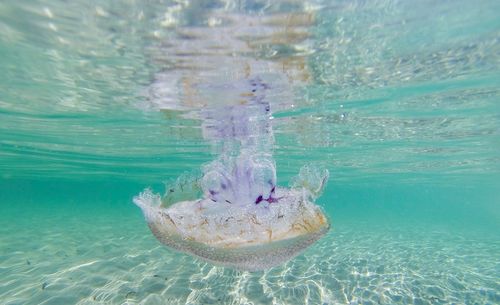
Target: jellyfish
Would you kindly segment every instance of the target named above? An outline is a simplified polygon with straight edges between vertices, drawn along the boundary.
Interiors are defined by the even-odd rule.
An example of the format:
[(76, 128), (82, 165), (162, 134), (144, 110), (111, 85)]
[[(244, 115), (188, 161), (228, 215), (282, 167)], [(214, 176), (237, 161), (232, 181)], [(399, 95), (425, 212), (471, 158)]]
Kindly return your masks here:
[(202, 119), (202, 128), (204, 138), (220, 146), (220, 153), (216, 159), (202, 167), (200, 178), (183, 180), (184, 186), (189, 185), (188, 189), (195, 190), (190, 194), (199, 194), (199, 198), (186, 198), (176, 197), (179, 201), (169, 199), (169, 194), (162, 196), (147, 189), (132, 200), (140, 208), (153, 235), (163, 244), (173, 249), (187, 253), (212, 263), (236, 269), (254, 271), (267, 269), (281, 264), (296, 256), (328, 232), (330, 224), (321, 207), (313, 202), (319, 197), (328, 178), (328, 171), (306, 166), (302, 168), (290, 187), (279, 186), (277, 182), (276, 165), (272, 154), (273, 140), (271, 105), (265, 96), (271, 86), (260, 77), (252, 77), (221, 86), (226, 89), (232, 86), (246, 98), (243, 102), (200, 109), (199, 115)]

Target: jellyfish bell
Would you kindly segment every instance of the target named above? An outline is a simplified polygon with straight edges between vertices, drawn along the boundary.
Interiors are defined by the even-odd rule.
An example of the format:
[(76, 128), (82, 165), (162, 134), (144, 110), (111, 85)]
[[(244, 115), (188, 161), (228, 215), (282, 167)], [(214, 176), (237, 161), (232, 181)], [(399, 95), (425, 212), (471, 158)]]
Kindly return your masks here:
[(257, 203), (235, 204), (222, 201), (217, 201), (207, 198), (191, 201), (184, 201), (176, 203), (167, 208), (161, 206), (161, 197), (147, 190), (134, 198), (134, 202), (141, 208), (149, 227), (156, 238), (164, 244), (174, 249), (191, 254), (215, 264), (242, 270), (256, 271), (273, 267), (287, 261), (296, 256), (326, 233), (330, 229), (330, 224), (320, 207), (307, 200), (300, 191), (283, 188), (276, 188), (276, 199), (271, 201), (262, 201)]
[[(134, 198), (134, 203), (140, 207), (153, 234), (162, 243), (174, 249), (191, 254), (215, 264), (231, 267), (236, 269), (253, 271), (266, 269), (290, 260), (325, 234), (330, 229), (330, 223), (320, 207), (313, 203), (320, 194), (328, 177), (328, 171), (321, 171), (308, 167), (303, 168), (294, 180), (291, 188), (277, 187), (275, 165), (270, 155), (256, 150), (245, 150), (234, 157), (224, 156), (206, 165), (203, 170), (203, 175), (199, 178), (197, 194), (203, 194), (200, 199), (184, 200), (171, 204), (164, 198), (148, 189)], [(174, 191), (175, 187), (169, 189), (167, 196)], [(186, 190), (185, 186), (181, 185), (177, 189)]]

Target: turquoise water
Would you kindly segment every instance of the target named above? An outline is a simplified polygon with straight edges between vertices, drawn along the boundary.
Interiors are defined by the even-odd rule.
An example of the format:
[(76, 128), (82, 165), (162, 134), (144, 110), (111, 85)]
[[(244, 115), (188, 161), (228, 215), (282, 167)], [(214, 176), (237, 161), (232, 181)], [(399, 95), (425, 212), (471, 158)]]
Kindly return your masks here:
[[(500, 104), (500, 7), (497, 1), (314, 1), (306, 2), (292, 1), (38, 1), (0, 2), (0, 304), (500, 304)], [(277, 184), (286, 187), (304, 164), (330, 171), (328, 183), (316, 203), (323, 208), (333, 227), (326, 235), (294, 259), (268, 270), (255, 272), (240, 271), (214, 265), (167, 248), (153, 237), (132, 198), (146, 187), (163, 194), (183, 172), (195, 177), (202, 167), (222, 155), (235, 155), (245, 145), (270, 154), (276, 164)], [(246, 132), (228, 137), (212, 132), (230, 120), (225, 113), (240, 104), (250, 123)], [(252, 106), (254, 97), (271, 108), (269, 116), (259, 116)], [(249, 96), (250, 82), (258, 79), (266, 89)]]

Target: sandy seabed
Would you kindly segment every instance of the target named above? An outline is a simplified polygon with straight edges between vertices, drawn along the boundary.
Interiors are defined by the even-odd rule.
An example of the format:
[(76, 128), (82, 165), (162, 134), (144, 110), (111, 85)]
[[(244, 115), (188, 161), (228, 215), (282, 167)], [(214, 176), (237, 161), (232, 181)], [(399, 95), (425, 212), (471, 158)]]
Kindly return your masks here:
[(102, 210), (76, 215), (69, 209), (47, 215), (34, 211), (4, 213), (0, 218), (0, 305), (30, 304), (266, 304), (498, 304), (500, 300), (500, 284), (498, 280), (500, 272), (500, 244), (497, 238), (476, 234), (467, 234), (430, 226), (414, 227), (374, 225), (333, 219), (333, 229), (317, 243), (293, 260), (272, 269), (260, 272), (244, 272), (216, 266), (166, 248), (155, 239), (144, 222), (140, 211), (132, 208), (115, 213), (110, 210)]

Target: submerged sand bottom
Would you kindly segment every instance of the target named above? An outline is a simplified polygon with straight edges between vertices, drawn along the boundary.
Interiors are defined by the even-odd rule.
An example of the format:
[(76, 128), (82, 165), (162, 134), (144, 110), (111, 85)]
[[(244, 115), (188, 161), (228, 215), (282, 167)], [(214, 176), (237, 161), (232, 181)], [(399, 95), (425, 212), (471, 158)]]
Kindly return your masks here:
[[(136, 207), (121, 202), (111, 205), (74, 203), (44, 204), (5, 205), (0, 216), (0, 299), (1, 305), (110, 304), (139, 304), (143, 305), (166, 304), (292, 304), (495, 304), (498, 300), (498, 252), (500, 248), (496, 234), (478, 233), (419, 222), (407, 225), (378, 217), (349, 222), (342, 218), (336, 219), (334, 229), (296, 258), (269, 270), (258, 272), (244, 272), (217, 266), (167, 248), (160, 244), (149, 231)], [(15, 206), (15, 211), (9, 212), (8, 206)]]

